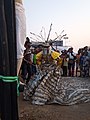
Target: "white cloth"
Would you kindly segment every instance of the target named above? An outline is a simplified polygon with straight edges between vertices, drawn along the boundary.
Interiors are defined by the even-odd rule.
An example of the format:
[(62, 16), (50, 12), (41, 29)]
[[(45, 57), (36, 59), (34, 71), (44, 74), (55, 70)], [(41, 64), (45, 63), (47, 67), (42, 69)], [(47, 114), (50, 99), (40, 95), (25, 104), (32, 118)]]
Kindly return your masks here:
[(51, 45), (49, 48), (49, 54), (50, 54), (55, 51)]
[[(69, 55), (69, 59), (74, 59), (74, 56), (76, 56), (76, 54), (74, 52), (72, 54), (70, 52), (67, 53)], [(72, 55), (72, 54), (74, 54)], [(73, 55), (75, 55), (73, 56)]]
[(23, 58), (24, 48), (25, 50), (24, 45), (26, 37), (26, 22), (25, 11), (22, 4), (15, 2), (15, 6), (16, 16), (16, 32), (17, 46), (17, 59)]
[(22, 63), (22, 58), (18, 59), (17, 60), (17, 75), (19, 75), (20, 68)]

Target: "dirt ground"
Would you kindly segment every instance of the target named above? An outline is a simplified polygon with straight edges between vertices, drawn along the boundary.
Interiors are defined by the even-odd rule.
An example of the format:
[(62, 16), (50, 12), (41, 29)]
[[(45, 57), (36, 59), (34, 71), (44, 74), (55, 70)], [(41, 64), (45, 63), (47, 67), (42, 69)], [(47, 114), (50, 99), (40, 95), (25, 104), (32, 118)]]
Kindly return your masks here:
[(90, 103), (78, 104), (79, 105), (66, 106), (56, 105), (58, 104), (48, 105), (41, 106), (35, 105), (31, 105), (30, 102), (26, 101), (23, 100), (22, 92), (19, 97), (18, 104), (19, 102), (19, 116), (20, 120), (90, 120)]

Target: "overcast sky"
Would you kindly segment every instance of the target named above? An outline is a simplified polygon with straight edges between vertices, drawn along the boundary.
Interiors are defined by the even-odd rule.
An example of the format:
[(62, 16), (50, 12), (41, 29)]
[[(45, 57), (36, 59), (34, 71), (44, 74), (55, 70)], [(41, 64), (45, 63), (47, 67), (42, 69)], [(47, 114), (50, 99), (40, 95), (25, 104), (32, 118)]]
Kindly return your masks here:
[[(90, 46), (90, 0), (23, 0), (25, 9), (26, 16), (27, 32), (27, 36), (30, 37), (30, 32), (32, 32), (36, 34), (39, 34), (43, 26), (43, 32), (45, 29), (46, 35), (46, 39), (49, 31), (50, 25), (52, 22), (52, 28), (50, 36), (51, 39), (54, 39), (56, 36), (55, 32), (59, 35), (62, 31), (63, 29), (64, 31), (62, 34), (62, 35), (67, 34), (68, 39), (66, 40), (64, 40), (64, 45), (66, 45), (73, 46), (75, 51), (77, 51), (79, 47), (83, 47), (87, 45)], [(45, 34), (44, 35), (45, 37)]]

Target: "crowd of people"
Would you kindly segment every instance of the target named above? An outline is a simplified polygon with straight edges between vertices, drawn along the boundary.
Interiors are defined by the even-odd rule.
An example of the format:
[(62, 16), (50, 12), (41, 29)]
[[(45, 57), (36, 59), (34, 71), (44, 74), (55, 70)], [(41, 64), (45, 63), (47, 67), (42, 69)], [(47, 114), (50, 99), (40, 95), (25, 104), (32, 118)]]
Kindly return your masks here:
[(76, 55), (73, 51), (73, 48), (72, 47), (67, 50), (62, 51), (61, 58), (63, 59), (62, 66), (63, 72), (63, 76), (72, 76), (73, 78), (73, 76), (88, 77), (90, 76), (90, 48), (87, 46), (83, 47), (85, 48), (81, 48), (79, 49), (77, 54)]
[[(62, 62), (61, 64), (62, 72), (62, 76), (66, 77), (67, 76), (72, 77), (76, 76), (85, 77), (89, 77), (90, 75), (90, 48), (86, 46), (83, 48), (79, 49), (77, 54), (73, 52), (73, 48), (72, 47), (67, 50), (62, 50), (60, 56), (59, 56)], [(37, 70), (37, 65), (40, 64), (40, 59), (44, 59), (39, 57), (39, 59), (36, 58), (37, 55), (37, 57), (40, 56), (42, 53), (42, 46), (40, 45), (32, 47), (32, 43), (31, 43), (29, 38), (27, 37), (24, 45), (25, 49), (24, 52), (23, 59), (21, 67), (20, 74), (23, 79), (24, 82), (26, 83), (30, 82), (28, 81), (33, 78), (33, 77), (36, 73), (38, 69)], [(48, 45), (50, 45), (49, 48), (49, 52), (54, 51), (60, 52), (59, 51), (54, 49), (51, 43)]]

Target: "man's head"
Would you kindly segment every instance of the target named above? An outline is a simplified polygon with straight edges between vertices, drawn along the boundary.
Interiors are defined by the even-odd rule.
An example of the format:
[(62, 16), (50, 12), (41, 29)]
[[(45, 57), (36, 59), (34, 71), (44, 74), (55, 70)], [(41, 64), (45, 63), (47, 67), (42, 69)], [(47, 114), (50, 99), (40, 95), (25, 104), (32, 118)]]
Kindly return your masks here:
[(26, 48), (30, 48), (31, 47), (31, 43), (29, 38), (27, 36), (26, 39), (24, 46)]

